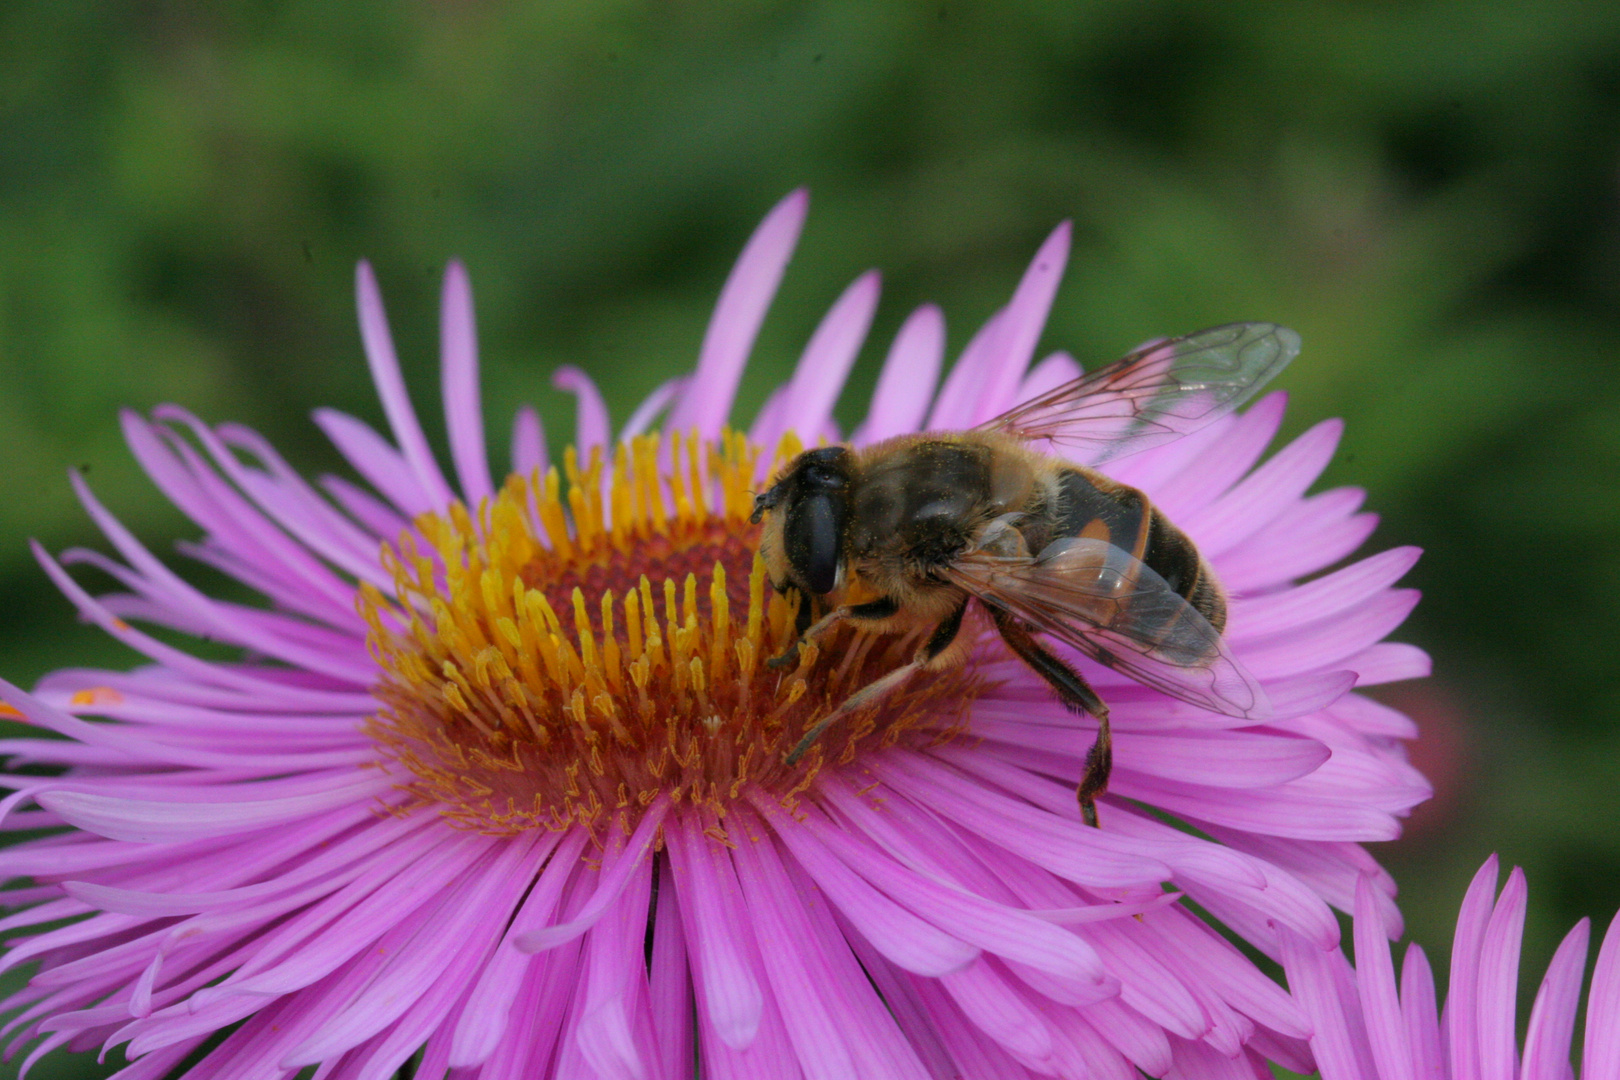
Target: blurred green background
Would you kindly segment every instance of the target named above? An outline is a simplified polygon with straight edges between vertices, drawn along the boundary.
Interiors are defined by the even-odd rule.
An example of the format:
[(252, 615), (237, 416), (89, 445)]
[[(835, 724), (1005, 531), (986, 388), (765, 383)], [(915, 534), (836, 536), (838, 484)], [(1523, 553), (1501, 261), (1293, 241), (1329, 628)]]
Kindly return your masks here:
[[(329, 403), (379, 424), (352, 318), (352, 267), (363, 256), (375, 262), (411, 383), (430, 428), (436, 425), (437, 290), (446, 259), (465, 258), (475, 287), (494, 460), (503, 461), (512, 408), (536, 402), (555, 437), (572, 426), (572, 398), (548, 388), (555, 366), (578, 363), (600, 381), (617, 422), (654, 385), (690, 364), (725, 271), (761, 214), (793, 186), (812, 187), (812, 217), (743, 386), (742, 417), (790, 370), (802, 343), (838, 290), (870, 265), (885, 270), (885, 303), (839, 416), (855, 420), (894, 328), (919, 301), (944, 305), (954, 349), (1006, 296), (1041, 238), (1061, 218), (1076, 222), (1075, 254), (1043, 343), (1093, 363), (1149, 338), (1242, 318), (1282, 321), (1303, 332), (1307, 351), (1280, 381), (1293, 395), (1288, 431), (1337, 414), (1350, 424), (1329, 481), (1364, 485), (1384, 521), (1370, 548), (1417, 542), (1429, 552), (1409, 578), (1427, 597), (1399, 636), (1432, 650), (1436, 678), (1388, 692), (1426, 727), (1415, 752), (1441, 788), (1406, 838), (1377, 851), (1397, 872), (1412, 933), (1443, 959), (1465, 881), (1490, 850), (1530, 871), (1532, 911), (1524, 961), (1532, 988), (1559, 934), (1583, 914), (1604, 922), (1620, 903), (1620, 354), (1620, 6), (1546, 0), (1417, 3), (1177, 2), (578, 4), (12, 0), (0, 7), (0, 582), (0, 675), (26, 684), (55, 665), (132, 661), (76, 622), (27, 555), (31, 535), (52, 548), (96, 542), (64, 476), (78, 465), (110, 505), (160, 550), (192, 531), (136, 470), (118, 435), (116, 409), (178, 400), (210, 419), (252, 423), (308, 472), (337, 466), (307, 415)], [(99, 1075), (89, 1058), (61, 1059), (34, 1076)]]

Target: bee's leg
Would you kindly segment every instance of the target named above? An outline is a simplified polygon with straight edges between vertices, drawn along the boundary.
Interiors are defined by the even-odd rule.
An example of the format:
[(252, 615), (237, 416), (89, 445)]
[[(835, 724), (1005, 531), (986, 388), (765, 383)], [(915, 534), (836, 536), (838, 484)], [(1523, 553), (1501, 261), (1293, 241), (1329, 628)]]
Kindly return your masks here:
[[(857, 691), (807, 731), (785, 760), (789, 766), (796, 764), (821, 735), (839, 719), (890, 694), (917, 672), (926, 668), (941, 657), (956, 639), (961, 627), (967, 604), (965, 597), (963, 602), (939, 624), (911, 661)], [(864, 618), (885, 618), (892, 614), (896, 606), (890, 600), (881, 600), (847, 609), (850, 618), (862, 618), (861, 609), (870, 608), (876, 610), (878, 605), (887, 604), (890, 609), (879, 614), (867, 614)]]
[[(813, 624), (802, 627), (799, 637), (780, 655), (769, 658), (766, 662), (767, 667), (777, 669), (788, 666), (795, 660), (801, 645), (814, 641), (838, 622), (846, 619), (865, 620), (878, 620), (890, 617), (898, 611), (898, 605), (891, 599), (884, 597), (877, 600), (857, 605), (838, 607)], [(809, 610), (808, 597), (802, 606), (801, 611)]]
[(818, 606), (811, 595), (800, 590), (794, 589), (800, 601), (795, 614), (795, 631), (802, 636), (814, 621), (815, 610)]
[(1098, 824), (1095, 802), (1106, 790), (1112, 766), (1112, 746), (1108, 707), (1073, 667), (1041, 646), (1016, 618), (1002, 609), (988, 605), (996, 626), (1006, 643), (1019, 658), (1046, 681), (1063, 704), (1073, 712), (1092, 715), (1099, 724), (1097, 737), (1087, 754), (1084, 773), (1077, 788), (1077, 795), (1084, 822), (1094, 828)]
[[(768, 668), (777, 669), (789, 666), (796, 659), (802, 645), (815, 640), (838, 622), (847, 617), (847, 609), (838, 607), (812, 624), (805, 620), (801, 620), (800, 633), (781, 654), (768, 658), (765, 663)], [(810, 605), (806, 597), (800, 612), (808, 612)]]

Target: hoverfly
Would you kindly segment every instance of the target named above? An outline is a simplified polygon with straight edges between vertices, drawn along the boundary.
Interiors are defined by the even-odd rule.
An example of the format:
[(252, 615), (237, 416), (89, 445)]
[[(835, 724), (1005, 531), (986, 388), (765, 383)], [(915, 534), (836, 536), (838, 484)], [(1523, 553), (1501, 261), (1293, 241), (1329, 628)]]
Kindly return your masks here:
[[(961, 664), (968, 648), (959, 631), (970, 602), (981, 605), (1008, 648), (1047, 683), (1063, 706), (1096, 719), (1099, 728), (1076, 789), (1083, 819), (1096, 825), (1095, 800), (1105, 792), (1112, 764), (1109, 708), (1076, 669), (1037, 638), (1043, 634), (1110, 668), (1180, 700), (1223, 714), (1257, 720), (1270, 713), (1263, 689), (1232, 657), (1221, 636), (1226, 620), (1226, 596), (1194, 545), (1142, 492), (1109, 479), (1096, 466), (1179, 438), (1238, 408), (1299, 353), (1299, 335), (1274, 324), (1239, 322), (1152, 344), (968, 430), (904, 435), (859, 449), (838, 445), (807, 450), (793, 459), (755, 500), (752, 520), (764, 523), (759, 552), (778, 592), (801, 594), (801, 636), (779, 663), (841, 621), (883, 634), (927, 630), (915, 658), (855, 693), (808, 731), (787, 760), (792, 765), (832, 723), (883, 698), (917, 673)], [(811, 599), (832, 609), (811, 624)]]

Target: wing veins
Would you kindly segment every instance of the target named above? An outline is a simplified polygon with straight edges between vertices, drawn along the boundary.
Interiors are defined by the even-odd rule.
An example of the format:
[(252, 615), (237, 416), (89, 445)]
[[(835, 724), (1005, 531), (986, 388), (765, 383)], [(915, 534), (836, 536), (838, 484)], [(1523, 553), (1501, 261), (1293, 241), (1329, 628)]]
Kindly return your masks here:
[(1091, 452), (1090, 465), (1122, 457), (1179, 438), (1240, 407), (1299, 352), (1299, 338), (1292, 330), (1269, 323), (1236, 323), (1145, 346), (1116, 362), (1057, 387), (978, 426), (977, 430), (996, 431), (1029, 440), (1040, 440)]

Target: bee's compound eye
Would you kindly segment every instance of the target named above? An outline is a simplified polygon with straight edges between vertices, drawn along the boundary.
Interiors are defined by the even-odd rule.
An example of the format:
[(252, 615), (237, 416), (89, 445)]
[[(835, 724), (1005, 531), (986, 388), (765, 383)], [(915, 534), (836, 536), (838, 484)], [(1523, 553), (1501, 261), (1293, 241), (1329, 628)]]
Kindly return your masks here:
[(844, 503), (826, 495), (816, 495), (794, 502), (783, 531), (790, 562), (810, 591), (818, 595), (830, 592), (835, 586), (841, 550)]

